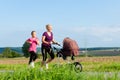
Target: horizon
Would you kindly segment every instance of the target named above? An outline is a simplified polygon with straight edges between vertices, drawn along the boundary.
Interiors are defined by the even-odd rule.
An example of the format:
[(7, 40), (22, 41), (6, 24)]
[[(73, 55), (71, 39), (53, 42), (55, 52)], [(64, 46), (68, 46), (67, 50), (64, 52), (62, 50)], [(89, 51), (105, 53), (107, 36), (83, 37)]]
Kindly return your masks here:
[[(120, 48), (120, 47), (87, 47), (88, 48)], [(23, 48), (21, 47), (0, 47), (1, 48)], [(79, 49), (83, 48), (84, 50), (86, 47), (79, 47)], [(42, 47), (38, 47), (36, 48), (40, 48)], [(60, 48), (59, 46), (58, 48)]]
[(43, 32), (46, 31), (45, 26), (47, 24), (51, 24), (53, 27), (53, 31), (55, 40), (62, 44), (62, 42), (65, 37), (69, 37), (77, 41), (78, 44), (80, 48), (82, 47), (86, 48), (93, 47), (120, 47), (120, 41), (119, 43), (120, 37), (119, 38), (120, 30), (120, 9), (119, 11), (120, 5), (119, 6), (120, 2), (119, 0), (102, 0), (98, 1), (94, 0), (89, 0), (91, 1), (86, 0), (82, 1), (78, 0), (73, 1), (71, 0), (63, 0), (57, 1), (53, 0), (47, 1), (38, 0), (34, 1), (30, 0), (22, 0), (18, 1), (14, 0), (9, 0), (11, 1), (0, 1), (0, 11), (1, 13), (0, 18), (0, 28), (1, 26), (0, 32), (1, 36), (0, 43), (0, 47), (9, 47), (7, 46), (13, 47), (22, 46), (26, 39), (27, 39), (32, 36), (30, 34), (33, 29), (37, 32), (37, 36), (40, 40), (41, 42), (41, 37)]

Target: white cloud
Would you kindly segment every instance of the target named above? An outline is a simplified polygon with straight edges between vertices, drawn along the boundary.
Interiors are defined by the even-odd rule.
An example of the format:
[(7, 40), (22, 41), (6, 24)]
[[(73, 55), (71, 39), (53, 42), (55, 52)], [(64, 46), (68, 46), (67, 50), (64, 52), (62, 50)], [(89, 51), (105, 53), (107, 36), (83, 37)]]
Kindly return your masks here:
[(102, 41), (106, 42), (110, 42), (114, 40), (111, 38), (105, 37), (107, 38), (103, 38)]
[(75, 27), (69, 30), (72, 31), (74, 34), (71, 35), (75, 35), (77, 40), (79, 41), (77, 42), (84, 42), (85, 37), (86, 38), (88, 42), (88, 46), (90, 44), (91, 45), (95, 45), (93, 46), (97, 45), (98, 45), (98, 46), (102, 44), (106, 46), (108, 45), (108, 44), (112, 46), (113, 44), (118, 45), (119, 45), (120, 36), (119, 38), (120, 32), (120, 27), (119, 26), (115, 27), (95, 27), (97, 26), (90, 27), (86, 27), (80, 26), (82, 27)]
[(90, 29), (90, 34), (95, 36), (98, 37), (103, 37), (106, 36), (104, 37), (111, 36), (115, 36), (119, 34), (120, 34), (120, 27), (93, 27), (91, 28)]
[(81, 26), (83, 27), (76, 27), (69, 29), (71, 31), (78, 34), (86, 34), (86, 36), (89, 35), (96, 37), (103, 38), (104, 39), (108, 37), (108, 38), (111, 37), (119, 37), (120, 31), (120, 27), (119, 26), (117, 27), (95, 27), (97, 26), (93, 27), (85, 27)]

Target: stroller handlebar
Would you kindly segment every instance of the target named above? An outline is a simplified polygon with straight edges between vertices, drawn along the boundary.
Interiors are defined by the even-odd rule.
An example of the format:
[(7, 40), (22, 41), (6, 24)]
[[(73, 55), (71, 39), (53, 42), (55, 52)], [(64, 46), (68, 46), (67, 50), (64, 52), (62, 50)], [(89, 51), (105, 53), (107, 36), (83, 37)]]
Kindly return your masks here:
[(58, 43), (52, 43), (59, 46), (62, 46)]
[(58, 43), (57, 44), (58, 46), (62, 46)]

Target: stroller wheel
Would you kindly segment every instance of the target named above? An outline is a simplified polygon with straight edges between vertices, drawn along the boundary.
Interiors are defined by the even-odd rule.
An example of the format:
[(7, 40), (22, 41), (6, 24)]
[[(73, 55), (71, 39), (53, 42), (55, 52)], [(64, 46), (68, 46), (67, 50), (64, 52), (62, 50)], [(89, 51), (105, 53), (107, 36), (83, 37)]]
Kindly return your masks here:
[(78, 62), (74, 62), (74, 69), (76, 73), (77, 71), (77, 73), (82, 71), (82, 65)]

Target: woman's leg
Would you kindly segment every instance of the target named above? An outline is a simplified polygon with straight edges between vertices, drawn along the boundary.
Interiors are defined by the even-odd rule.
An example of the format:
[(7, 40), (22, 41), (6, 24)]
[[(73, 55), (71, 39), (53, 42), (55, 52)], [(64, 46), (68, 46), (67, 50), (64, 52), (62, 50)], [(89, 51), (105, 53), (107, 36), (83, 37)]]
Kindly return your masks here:
[(29, 64), (32, 62), (33, 58), (33, 52), (30, 52), (30, 55)]
[(48, 52), (48, 54), (49, 54), (51, 58), (49, 58), (47, 62), (45, 63), (47, 63), (51, 62), (54, 58), (54, 53), (52, 49), (50, 48)]
[(34, 51), (34, 55), (33, 60), (34, 62), (37, 58), (37, 55)]
[(47, 58), (47, 53), (46, 48), (43, 47), (41, 48), (43, 60), (42, 61), (41, 65), (42, 67), (45, 63)]

